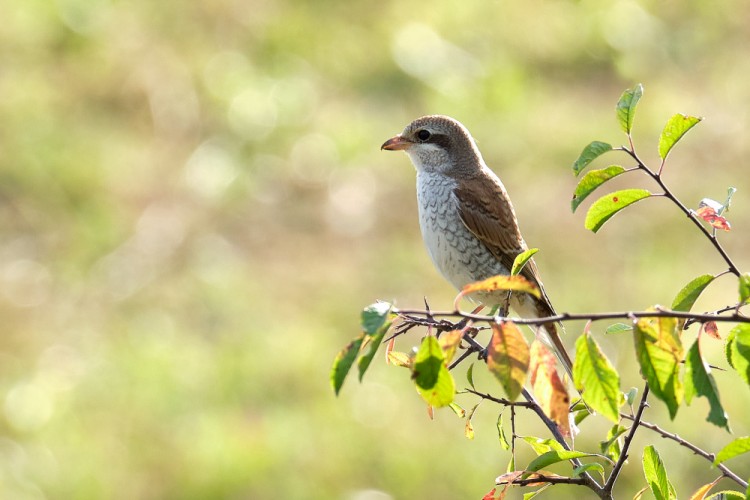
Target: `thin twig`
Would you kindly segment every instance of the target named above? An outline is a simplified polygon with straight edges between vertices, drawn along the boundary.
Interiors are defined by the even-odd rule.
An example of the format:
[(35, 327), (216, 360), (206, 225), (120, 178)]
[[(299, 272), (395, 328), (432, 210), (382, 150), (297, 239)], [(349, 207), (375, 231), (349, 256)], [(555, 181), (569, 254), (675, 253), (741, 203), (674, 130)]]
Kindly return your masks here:
[[(472, 389), (466, 389), (466, 392), (474, 394), (480, 397), (497, 403), (514, 407), (521, 407), (529, 409), (535, 412), (549, 430), (557, 442), (566, 450), (572, 450), (565, 440), (556, 423), (549, 418), (544, 412), (539, 404), (531, 394), (524, 388), (521, 393), (527, 401), (525, 402), (515, 402), (502, 398), (498, 398), (487, 393), (482, 393)], [(580, 484), (587, 486), (598, 495), (601, 496), (603, 488), (597, 481), (586, 472), (583, 472)], [(570, 459), (571, 463), (576, 467), (580, 467), (583, 464), (577, 459)]]
[[(711, 314), (720, 315), (726, 312), (733, 311), (737, 312), (739, 307), (743, 305), (742, 303), (737, 303), (737, 304), (726, 306), (710, 313), (705, 314)], [(687, 319), (684, 325), (684, 329), (697, 322), (701, 322), (697, 319)], [(722, 274), (720, 274), (715, 277), (717, 277)], [(729, 271), (724, 271), (727, 272)]]
[[(640, 426), (650, 429), (659, 434), (664, 438), (669, 439), (690, 450), (695, 454), (707, 460), (712, 463), (715, 459), (715, 455), (705, 451), (693, 444), (687, 441), (675, 433), (671, 433), (661, 428), (657, 425), (645, 421), (641, 421)], [(734, 481), (744, 488), (748, 488), (748, 483), (732, 471), (723, 463), (716, 466), (721, 470), (724, 476)], [(625, 419), (631, 420), (635, 418), (631, 415), (621, 413), (620, 416)]]
[(457, 366), (469, 356), (478, 351), (476, 351), (470, 347), (470, 348), (466, 349), (461, 355), (448, 366), (448, 369), (451, 370)]
[(473, 389), (466, 388), (464, 392), (470, 393), (480, 397), (480, 398), (488, 400), (505, 406), (516, 407), (522, 407), (530, 409), (534, 409), (534, 407), (539, 405), (534, 401), (511, 401), (507, 399), (495, 397), (488, 393), (484, 393), (477, 391)]
[(515, 423), (515, 407), (512, 405), (510, 409), (511, 413), (511, 431), (512, 435), (511, 444), (511, 452), (513, 464), (515, 467), (515, 461), (516, 457), (515, 452), (516, 432)]
[(675, 204), (699, 229), (709, 240), (727, 264), (731, 273), (739, 277), (741, 273), (737, 267), (719, 242), (715, 235), (712, 235), (695, 215), (693, 211), (687, 208), (671, 191), (665, 184), (662, 178), (661, 173), (662, 169), (655, 173), (645, 165), (635, 152), (631, 145), (631, 149), (625, 148), (619, 148), (635, 160), (641, 169), (649, 175), (659, 186), (663, 191), (663, 195)]
[(649, 387), (647, 383), (644, 388), (643, 392), (637, 412), (633, 419), (633, 423), (628, 434), (625, 438), (622, 450), (620, 456), (611, 473), (604, 487), (604, 491), (610, 495), (616, 482), (620, 472), (624, 464), (628, 457), (628, 452), (636, 432), (640, 424), (643, 413), (646, 407), (648, 406), (647, 399), (649, 392)]

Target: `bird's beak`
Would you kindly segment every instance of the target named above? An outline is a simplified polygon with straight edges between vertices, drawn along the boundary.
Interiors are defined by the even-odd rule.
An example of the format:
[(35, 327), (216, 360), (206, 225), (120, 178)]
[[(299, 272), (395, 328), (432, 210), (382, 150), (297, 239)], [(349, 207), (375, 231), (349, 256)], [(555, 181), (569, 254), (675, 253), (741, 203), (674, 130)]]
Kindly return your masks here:
[(408, 148), (412, 145), (412, 141), (409, 140), (400, 135), (388, 139), (381, 147), (381, 150), (390, 150), (388, 151), (404, 150)]

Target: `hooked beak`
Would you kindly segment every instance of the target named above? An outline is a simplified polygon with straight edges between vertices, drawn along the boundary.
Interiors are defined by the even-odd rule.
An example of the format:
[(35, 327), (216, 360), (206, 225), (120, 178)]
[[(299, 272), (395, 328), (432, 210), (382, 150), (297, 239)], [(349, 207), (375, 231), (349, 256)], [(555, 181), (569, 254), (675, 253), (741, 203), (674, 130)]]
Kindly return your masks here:
[(381, 150), (395, 151), (398, 150), (404, 150), (410, 147), (413, 143), (407, 139), (400, 135), (388, 139), (381, 147)]

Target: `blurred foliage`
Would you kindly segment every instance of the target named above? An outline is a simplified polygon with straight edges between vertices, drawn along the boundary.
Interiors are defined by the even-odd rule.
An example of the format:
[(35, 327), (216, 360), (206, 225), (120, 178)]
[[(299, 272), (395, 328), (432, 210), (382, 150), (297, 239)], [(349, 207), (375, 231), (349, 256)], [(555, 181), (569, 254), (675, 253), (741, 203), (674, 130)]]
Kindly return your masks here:
[[(330, 358), (358, 329), (359, 309), (379, 297), (417, 305), (426, 294), (435, 308), (449, 305), (454, 293), (431, 267), (418, 235), (411, 168), (406, 158), (379, 155), (378, 146), (417, 115), (442, 112), (462, 120), (479, 140), (484, 156), (508, 186), (553, 300), (560, 311), (635, 308), (668, 301), (696, 272), (714, 272), (721, 262), (677, 212), (656, 200), (620, 216), (598, 235), (589, 234), (568, 208), (575, 181), (568, 168), (592, 134), (608, 142), (619, 136), (611, 105), (623, 89), (643, 81), (649, 99), (637, 116), (640, 149), (657, 137), (666, 118), (677, 110), (707, 118), (671, 159), (670, 181), (689, 206), (706, 196), (721, 199), (730, 184), (740, 188), (729, 215), (734, 230), (722, 240), (741, 268), (748, 269), (747, 144), (750, 58), (740, 49), (750, 43), (747, 2), (586, 0), (455, 2), (250, 0), (193, 1), (5, 0), (0, 43), (0, 300), (3, 328), (0, 344), (0, 496), (7, 498), (480, 498), (503, 470), (508, 456), (489, 433), (498, 415), (482, 407), (474, 417), (475, 441), (463, 439), (463, 423), (447, 410), (428, 423), (423, 405), (401, 373), (376, 360), (362, 388), (344, 387), (338, 400), (329, 391)], [(657, 443), (672, 478), (697, 485), (713, 478), (704, 465), (670, 443)], [(640, 384), (625, 336), (602, 339), (606, 352), (623, 352), (617, 363), (625, 386)], [(715, 450), (730, 440), (718, 430), (704, 428), (696, 443)], [(701, 298), (697, 305), (730, 303), (735, 285)], [(622, 489), (640, 490), (643, 479), (636, 467), (626, 467)], [(739, 392), (725, 402), (730, 416), (749, 406), (750, 395)], [(674, 424), (677, 432), (689, 432), (697, 419), (685, 411)], [(732, 422), (736, 435), (749, 434), (747, 422)], [(559, 499), (576, 488), (554, 487)]]

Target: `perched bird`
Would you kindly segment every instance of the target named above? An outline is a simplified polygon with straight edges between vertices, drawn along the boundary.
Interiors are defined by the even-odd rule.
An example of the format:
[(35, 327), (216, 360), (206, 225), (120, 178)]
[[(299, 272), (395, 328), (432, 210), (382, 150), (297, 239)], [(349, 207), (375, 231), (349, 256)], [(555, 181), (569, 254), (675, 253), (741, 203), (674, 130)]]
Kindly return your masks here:
[[(474, 140), (466, 128), (456, 120), (447, 116), (431, 115), (416, 119), (405, 128), (401, 134), (389, 139), (380, 147), (385, 151), (403, 150), (408, 154), (417, 172), (417, 193), (420, 225), (423, 238), (433, 263), (446, 279), (457, 288), (498, 275), (509, 275), (515, 257), (528, 248), (521, 234), (513, 206), (503, 184), (494, 172), (487, 167)], [(555, 312), (543, 287), (536, 264), (530, 259), (521, 274), (541, 289), (541, 300), (525, 293), (512, 293), (510, 305), (520, 317), (535, 318), (553, 316)], [(542, 325), (569, 374), (573, 365), (558, 334), (557, 325), (552, 322)], [(503, 305), (507, 298), (507, 291), (478, 293), (475, 298), (487, 306)]]

